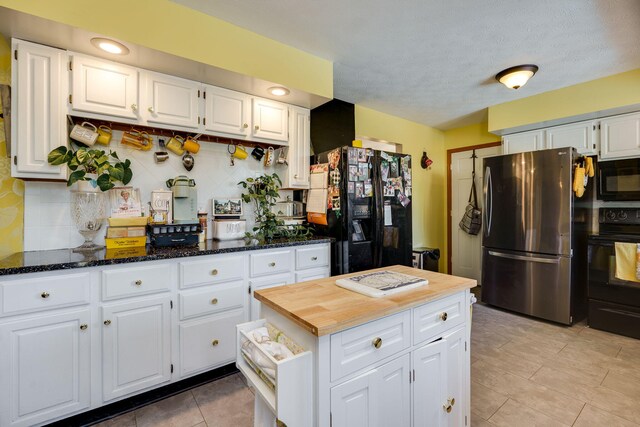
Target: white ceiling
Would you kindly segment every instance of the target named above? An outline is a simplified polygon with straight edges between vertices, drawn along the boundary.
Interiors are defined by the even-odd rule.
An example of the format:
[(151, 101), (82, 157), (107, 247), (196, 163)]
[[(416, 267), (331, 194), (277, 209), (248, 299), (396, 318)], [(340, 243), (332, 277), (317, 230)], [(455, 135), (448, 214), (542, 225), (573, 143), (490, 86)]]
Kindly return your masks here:
[[(486, 107), (516, 99), (634, 69), (640, 68), (640, 0), (264, 0), (172, 0), (257, 33), (334, 62), (334, 97), (441, 129), (448, 129), (480, 122), (486, 118)], [(502, 69), (524, 63), (536, 63), (541, 69), (527, 85), (517, 91), (510, 90), (494, 81), (494, 75)]]

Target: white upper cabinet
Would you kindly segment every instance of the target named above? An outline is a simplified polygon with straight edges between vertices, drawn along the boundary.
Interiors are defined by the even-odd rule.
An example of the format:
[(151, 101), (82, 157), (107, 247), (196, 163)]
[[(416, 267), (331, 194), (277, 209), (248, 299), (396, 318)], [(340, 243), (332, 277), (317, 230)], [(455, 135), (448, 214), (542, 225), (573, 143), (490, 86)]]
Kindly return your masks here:
[(614, 159), (640, 156), (640, 112), (631, 114), (612, 117), (600, 120), (601, 130), (601, 146), (600, 159)]
[(187, 127), (196, 129), (200, 126), (199, 101), (203, 86), (197, 82), (154, 72), (141, 71), (142, 101), (142, 113), (147, 122)]
[(305, 189), (309, 188), (310, 148), (310, 113), (308, 109), (297, 107), (291, 107), (291, 119), (289, 124), (290, 130), (290, 137), (287, 157), (288, 167), (286, 167), (283, 178), (283, 187), (288, 188)]
[(251, 133), (249, 128), (251, 121), (251, 96), (243, 93), (229, 90), (208, 85), (205, 85), (206, 94), (205, 97), (205, 110), (204, 114), (205, 120), (205, 131), (220, 132), (232, 135), (236, 138), (246, 138)]
[(120, 64), (75, 53), (72, 53), (72, 110), (94, 113), (133, 119), (139, 119), (139, 96), (138, 92), (139, 74), (138, 69)]
[(544, 130), (533, 131), (507, 135), (502, 138), (503, 142), (503, 154), (511, 154), (545, 149), (544, 134)]
[(67, 93), (67, 80), (65, 72), (67, 53), (61, 50), (13, 39), (12, 44), (13, 55), (12, 60), (12, 120), (11, 143), (12, 156), (11, 173), (13, 177), (53, 179), (66, 180), (67, 167), (49, 165), (47, 161), (48, 153), (59, 146), (67, 144), (65, 112), (65, 105)]
[(252, 136), (256, 138), (260, 138), (273, 140), (287, 142), (289, 138), (288, 131), (288, 106), (279, 102), (258, 98), (253, 98), (253, 118)]
[(597, 149), (598, 133), (598, 126), (596, 121), (589, 121), (554, 127), (546, 129), (547, 141), (547, 148), (553, 148), (574, 147), (581, 155), (596, 155), (598, 151)]

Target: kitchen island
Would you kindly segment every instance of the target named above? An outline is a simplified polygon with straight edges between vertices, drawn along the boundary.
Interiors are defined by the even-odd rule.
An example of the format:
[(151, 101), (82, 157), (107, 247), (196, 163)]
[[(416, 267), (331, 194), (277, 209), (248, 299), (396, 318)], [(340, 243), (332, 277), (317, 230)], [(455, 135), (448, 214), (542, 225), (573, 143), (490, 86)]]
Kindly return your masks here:
[[(470, 305), (473, 299), (469, 290), (477, 284), (474, 280), (400, 266), (395, 266), (370, 271), (388, 270), (428, 279), (428, 285), (381, 298), (372, 298), (335, 286), (335, 280), (364, 272), (257, 291), (254, 296), (262, 303), (262, 319), (239, 326), (237, 365), (256, 389), (256, 426), (272, 425), (274, 417), (287, 426), (355, 427), (360, 426), (468, 426), (470, 394), (469, 379)], [(276, 388), (268, 388), (241, 355), (242, 335), (267, 322), (283, 332), (306, 351), (276, 364)]]

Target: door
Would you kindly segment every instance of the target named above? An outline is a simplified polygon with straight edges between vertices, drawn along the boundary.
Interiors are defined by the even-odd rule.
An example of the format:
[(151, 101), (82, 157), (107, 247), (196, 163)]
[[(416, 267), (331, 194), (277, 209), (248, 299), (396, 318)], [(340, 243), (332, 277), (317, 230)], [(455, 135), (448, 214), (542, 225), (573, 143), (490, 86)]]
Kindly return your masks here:
[[(472, 179), (473, 161), (472, 156), (473, 150), (452, 153), (451, 158), (451, 241), (451, 260), (452, 274), (477, 280), (481, 286), (481, 275), (482, 235), (469, 235), (457, 226), (464, 214), (468, 201)], [(476, 186), (479, 208), (483, 209), (482, 187), (483, 177), (482, 159), (501, 154), (501, 146), (496, 146), (475, 150), (476, 156), (475, 162), (476, 166)]]
[(597, 155), (598, 151), (597, 147), (598, 135), (598, 126), (596, 121), (590, 121), (586, 122), (576, 123), (568, 125), (554, 127), (546, 129), (547, 141), (547, 148), (553, 148), (574, 147), (581, 155)]
[(543, 130), (535, 130), (537, 131), (526, 132), (509, 135), (507, 135), (502, 138), (503, 144), (503, 154), (512, 154), (516, 153), (541, 150), (545, 149), (544, 132)]
[(139, 103), (138, 85), (139, 75), (138, 69), (109, 61), (96, 59), (75, 53), (72, 53), (72, 109), (76, 111), (83, 111), (132, 119), (137, 119), (139, 115), (138, 107)]
[(310, 147), (310, 113), (308, 109), (296, 107), (291, 107), (291, 120), (289, 125), (291, 129), (290, 133), (291, 137), (287, 154), (288, 162), (287, 171), (285, 175), (284, 185), (288, 188), (309, 188)]
[(67, 170), (65, 166), (52, 166), (48, 164), (47, 157), (50, 151), (62, 145), (67, 145), (65, 110), (64, 108), (67, 89), (67, 81), (65, 72), (67, 55), (65, 51), (13, 39), (12, 46), (14, 53), (12, 60), (12, 84), (14, 92), (12, 98), (12, 130), (11, 141), (14, 160), (11, 164), (13, 177), (55, 179), (66, 180)]
[(601, 151), (599, 159), (614, 159), (640, 156), (640, 113), (636, 113), (625, 115), (617, 116), (601, 120)]
[(573, 204), (572, 177), (572, 149), (565, 148), (500, 156), (484, 159), (483, 164), (483, 246), (494, 249), (509, 250), (547, 254), (560, 254), (568, 256), (571, 254), (571, 240)]
[(170, 297), (159, 297), (127, 303), (102, 306), (103, 340), (103, 399), (107, 401), (171, 380)]
[(286, 274), (281, 274), (270, 276), (260, 279), (253, 279), (249, 281), (250, 289), (250, 320), (253, 321), (260, 319), (261, 311), (261, 304), (254, 296), (254, 292), (257, 290), (278, 286), (282, 286), (293, 283), (293, 274), (288, 273)]
[(205, 97), (205, 128), (207, 131), (220, 132), (229, 134), (244, 138), (250, 135), (251, 113), (251, 97), (246, 94), (213, 86), (205, 85), (206, 94)]
[(468, 380), (469, 376), (468, 365), (468, 357), (466, 341), (466, 325), (444, 336), (444, 340), (446, 344), (447, 370), (447, 395), (445, 400), (451, 403), (451, 411), (446, 413), (448, 427), (456, 427), (465, 425), (465, 417), (470, 416), (465, 412), (469, 405), (470, 391), (468, 387)]
[(440, 339), (413, 351), (413, 367), (415, 374), (413, 386), (413, 426), (436, 427), (448, 425), (447, 414), (443, 407), (447, 402), (447, 362), (446, 358), (447, 348), (447, 341)]
[(370, 427), (376, 425), (374, 412), (376, 403), (375, 390), (375, 369), (369, 372), (332, 388), (330, 396), (331, 402), (331, 425), (335, 427)]
[(196, 129), (200, 126), (199, 103), (202, 86), (200, 83), (171, 76), (147, 71), (143, 71), (141, 77), (144, 84), (144, 97), (143, 104), (145, 119), (151, 123), (157, 123), (187, 127)]
[(252, 120), (253, 120), (252, 136), (256, 138), (261, 138), (284, 142), (286, 143), (289, 139), (288, 128), (288, 106), (279, 102), (258, 98), (252, 98), (253, 112)]
[(3, 379), (0, 383), (0, 426), (30, 426), (87, 408), (90, 404), (90, 359), (91, 331), (89, 327), (91, 318), (89, 308), (56, 315), (42, 316), (38, 318), (5, 324), (0, 329), (0, 375)]

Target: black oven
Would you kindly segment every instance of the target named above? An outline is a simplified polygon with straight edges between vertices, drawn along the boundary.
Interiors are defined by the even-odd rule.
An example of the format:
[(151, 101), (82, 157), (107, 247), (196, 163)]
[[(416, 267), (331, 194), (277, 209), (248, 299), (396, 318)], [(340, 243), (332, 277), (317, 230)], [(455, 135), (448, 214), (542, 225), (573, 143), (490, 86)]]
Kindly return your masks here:
[(597, 166), (598, 171), (597, 176), (597, 198), (601, 200), (610, 201), (640, 201), (640, 158), (629, 159), (599, 162)]

